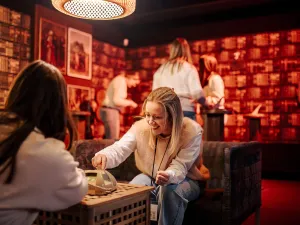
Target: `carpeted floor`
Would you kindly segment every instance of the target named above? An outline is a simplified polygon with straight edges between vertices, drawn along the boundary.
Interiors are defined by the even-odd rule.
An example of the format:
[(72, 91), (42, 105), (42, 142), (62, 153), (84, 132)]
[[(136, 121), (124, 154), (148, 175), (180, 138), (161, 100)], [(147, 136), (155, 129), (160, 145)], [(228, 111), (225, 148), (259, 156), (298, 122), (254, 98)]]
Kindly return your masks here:
[[(270, 180), (262, 180), (262, 196), (261, 219), (261, 225), (300, 225), (300, 181)], [(253, 215), (245, 221), (242, 225), (254, 225), (254, 215)]]

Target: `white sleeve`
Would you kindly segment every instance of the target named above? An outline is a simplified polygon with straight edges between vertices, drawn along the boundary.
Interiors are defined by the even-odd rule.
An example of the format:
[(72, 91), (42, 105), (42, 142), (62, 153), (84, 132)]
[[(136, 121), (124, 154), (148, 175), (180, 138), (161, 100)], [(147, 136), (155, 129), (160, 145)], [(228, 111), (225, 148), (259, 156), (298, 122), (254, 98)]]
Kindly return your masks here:
[(205, 95), (202, 87), (200, 82), (199, 75), (195, 67), (192, 67), (189, 73), (188, 74), (188, 81), (187, 79), (188, 84), (189, 92), (193, 99), (197, 100), (199, 103), (204, 104), (205, 102)]
[(113, 101), (116, 106), (121, 107), (126, 107), (131, 105), (132, 101), (127, 99), (127, 86), (125, 78), (121, 77), (117, 77), (114, 81), (113, 86), (114, 92)]
[(189, 170), (199, 155), (200, 153), (200, 147), (202, 139), (202, 133), (198, 133), (196, 136), (191, 139), (189, 143), (180, 150), (175, 159), (173, 159), (169, 166), (166, 170), (170, 176), (168, 183), (172, 183), (177, 184), (184, 180)]
[(223, 97), (224, 97), (224, 83), (222, 79), (218, 74), (216, 77), (215, 75), (211, 81), (211, 87), (210, 85), (211, 92), (210, 94), (212, 103), (215, 104)]
[(30, 188), (27, 187), (26, 191), (21, 198), (29, 198), (27, 204), (32, 204), (32, 208), (36, 208), (41, 210), (54, 211), (67, 208), (80, 202), (87, 193), (88, 189), (88, 183), (84, 171), (78, 168), (79, 163), (75, 161), (72, 155), (68, 151), (64, 149), (64, 143), (57, 144), (58, 141), (48, 137), (47, 143), (43, 144), (37, 143), (35, 148), (38, 150), (34, 154), (30, 155), (30, 166), (24, 167), (30, 176), (26, 178), (28, 183), (30, 183)]
[(133, 153), (136, 148), (136, 138), (134, 132), (132, 132), (132, 127), (120, 140), (115, 142), (113, 145), (109, 146), (98, 152), (94, 155), (100, 154), (104, 154), (107, 158), (106, 168), (112, 168), (116, 167), (126, 160), (128, 156), (132, 153)]

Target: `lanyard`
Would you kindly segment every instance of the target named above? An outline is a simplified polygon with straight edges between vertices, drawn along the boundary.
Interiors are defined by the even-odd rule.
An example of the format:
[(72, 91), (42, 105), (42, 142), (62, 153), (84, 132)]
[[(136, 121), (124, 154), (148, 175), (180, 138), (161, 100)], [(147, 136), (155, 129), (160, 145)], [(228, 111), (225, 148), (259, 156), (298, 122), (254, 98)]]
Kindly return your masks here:
[[(154, 153), (154, 157), (152, 169), (151, 184), (152, 185), (154, 172), (154, 168), (155, 162), (156, 154), (158, 139), (156, 136), (156, 139)], [(157, 170), (158, 172), (160, 168), (163, 161), (169, 145), (171, 138), (171, 136), (167, 144), (164, 154)]]

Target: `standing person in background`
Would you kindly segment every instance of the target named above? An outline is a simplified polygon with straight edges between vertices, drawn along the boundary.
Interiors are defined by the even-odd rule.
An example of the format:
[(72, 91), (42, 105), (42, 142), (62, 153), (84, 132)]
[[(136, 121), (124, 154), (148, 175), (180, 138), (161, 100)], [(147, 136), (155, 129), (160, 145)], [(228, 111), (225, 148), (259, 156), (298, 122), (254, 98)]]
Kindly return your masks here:
[(127, 99), (127, 88), (136, 87), (140, 82), (140, 78), (138, 72), (126, 72), (126, 74), (119, 75), (112, 79), (107, 89), (104, 101), (103, 100), (102, 106), (100, 110), (100, 116), (104, 124), (105, 130), (105, 139), (118, 139), (120, 134), (120, 116), (119, 114), (121, 109), (128, 106), (135, 108), (138, 106), (133, 100)]
[(199, 62), (201, 83), (204, 88), (204, 92), (206, 97), (206, 100), (207, 104), (214, 108), (220, 109), (224, 109), (225, 99), (224, 100), (225, 92), (224, 83), (222, 78), (221, 77), (217, 72), (217, 61), (215, 57), (207, 55), (203, 55), (202, 57), (201, 55)]
[(40, 210), (49, 211), (55, 211), (67, 208), (81, 201), (87, 192), (88, 188), (87, 180), (84, 173), (81, 169), (77, 168), (79, 162), (75, 162), (72, 156), (65, 148), (64, 141), (68, 131), (70, 138), (69, 150), (72, 145), (73, 140), (76, 133), (71, 116), (68, 110), (66, 84), (63, 76), (58, 69), (49, 64), (39, 60), (32, 63), (19, 73), (14, 82), (10, 91), (6, 102), (4, 111), (0, 113), (0, 225), (32, 225)]
[(202, 87), (200, 83), (199, 75), (195, 67), (192, 63), (192, 59), (189, 45), (187, 41), (183, 38), (177, 38), (170, 44), (170, 55), (168, 61), (160, 66), (160, 68), (155, 72), (153, 81), (153, 85), (152, 90), (153, 90), (159, 87), (169, 87), (174, 89), (175, 93), (179, 96), (184, 116), (196, 120), (195, 106), (196, 102), (198, 102), (203, 105), (206, 105), (204, 93)]

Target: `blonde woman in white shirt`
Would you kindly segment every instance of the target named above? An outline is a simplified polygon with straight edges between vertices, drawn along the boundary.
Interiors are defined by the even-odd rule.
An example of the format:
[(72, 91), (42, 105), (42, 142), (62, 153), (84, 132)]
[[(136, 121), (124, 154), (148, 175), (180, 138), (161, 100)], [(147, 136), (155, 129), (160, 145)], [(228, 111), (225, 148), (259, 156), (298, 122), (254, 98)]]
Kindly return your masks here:
[(220, 75), (216, 72), (217, 70), (217, 61), (215, 57), (207, 55), (203, 55), (202, 57), (201, 55), (199, 62), (201, 83), (204, 88), (204, 92), (206, 97), (206, 103), (211, 106), (211, 107), (220, 109), (224, 109), (224, 105), (225, 101), (224, 96), (225, 95), (224, 91), (224, 84), (223, 80)]
[(177, 38), (170, 44), (170, 55), (168, 61), (160, 66), (160, 68), (155, 72), (153, 80), (153, 85), (152, 90), (153, 90), (159, 87), (167, 87), (172, 88), (179, 97), (184, 115), (186, 117), (196, 120), (195, 115), (195, 106), (196, 102), (206, 106), (204, 93), (200, 81), (198, 71), (192, 63), (192, 59), (189, 45), (186, 39), (182, 38)]
[(66, 83), (63, 76), (58, 69), (51, 65), (42, 61), (35, 61), (23, 70), (17, 77), (10, 91), (6, 102), (4, 111), (0, 113), (0, 225), (31, 225), (37, 216), (39, 210), (55, 211), (67, 208), (81, 201), (87, 192), (88, 188), (84, 172), (78, 168), (78, 162), (75, 162), (72, 156), (65, 148), (64, 140), (68, 132), (70, 136), (70, 142), (69, 147), (72, 147), (73, 134), (76, 133), (71, 116), (68, 110), (67, 101)]

